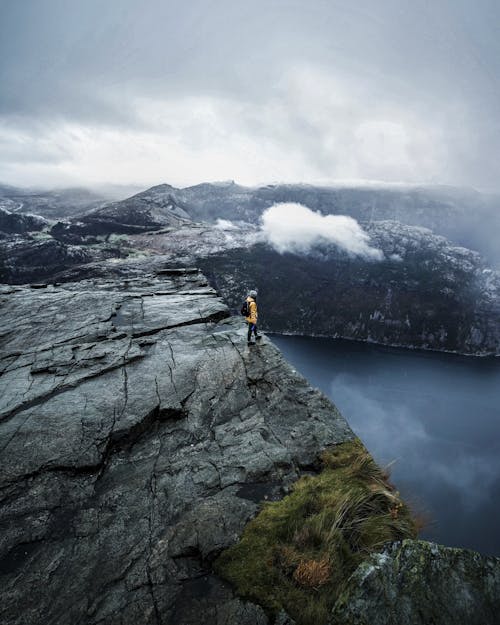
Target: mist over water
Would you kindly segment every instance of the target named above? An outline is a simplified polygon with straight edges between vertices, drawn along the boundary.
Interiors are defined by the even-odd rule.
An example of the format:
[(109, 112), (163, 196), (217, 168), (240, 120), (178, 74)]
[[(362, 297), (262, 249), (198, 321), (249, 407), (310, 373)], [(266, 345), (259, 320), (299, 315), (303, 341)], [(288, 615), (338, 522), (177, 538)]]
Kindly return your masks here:
[(287, 358), (313, 385), (318, 387), (332, 399), (356, 433), (381, 465), (392, 463), (392, 480), (407, 502), (428, 521), (420, 537), (450, 546), (471, 548), (490, 555), (500, 555), (500, 378), (500, 362), (490, 359), (474, 359), (450, 355), (385, 348), (367, 344), (319, 338), (273, 336), (273, 340)]

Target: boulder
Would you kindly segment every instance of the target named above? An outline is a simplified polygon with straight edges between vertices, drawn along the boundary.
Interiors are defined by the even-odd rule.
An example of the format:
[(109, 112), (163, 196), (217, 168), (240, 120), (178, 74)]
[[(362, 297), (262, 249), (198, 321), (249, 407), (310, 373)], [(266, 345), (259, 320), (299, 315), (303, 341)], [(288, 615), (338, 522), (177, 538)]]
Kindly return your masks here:
[(334, 607), (331, 625), (497, 625), (500, 621), (500, 559), (481, 555), (469, 550), (450, 548), (419, 540), (405, 540), (400, 543), (394, 543), (381, 553), (373, 555), (357, 569), (350, 579), (347, 588)]

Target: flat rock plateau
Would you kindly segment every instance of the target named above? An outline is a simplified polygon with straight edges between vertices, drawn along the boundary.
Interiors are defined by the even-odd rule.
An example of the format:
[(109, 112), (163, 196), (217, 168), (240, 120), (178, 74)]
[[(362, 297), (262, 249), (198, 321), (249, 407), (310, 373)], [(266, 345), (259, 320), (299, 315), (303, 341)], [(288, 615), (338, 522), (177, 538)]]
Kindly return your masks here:
[(211, 561), (224, 548), (234, 543), (262, 500), (281, 497), (300, 473), (312, 467), (324, 446), (347, 440), (354, 436), (346, 422), (332, 404), (295, 372), (266, 338), (249, 350), (242, 321), (229, 318), (227, 309), (198, 271), (187, 269), (122, 281), (90, 280), (43, 288), (2, 287), (0, 455), (1, 518), (0, 549), (1, 583), (0, 620), (4, 625), (131, 624), (161, 623), (192, 624), (269, 623), (261, 607), (238, 600), (228, 585), (211, 573)]

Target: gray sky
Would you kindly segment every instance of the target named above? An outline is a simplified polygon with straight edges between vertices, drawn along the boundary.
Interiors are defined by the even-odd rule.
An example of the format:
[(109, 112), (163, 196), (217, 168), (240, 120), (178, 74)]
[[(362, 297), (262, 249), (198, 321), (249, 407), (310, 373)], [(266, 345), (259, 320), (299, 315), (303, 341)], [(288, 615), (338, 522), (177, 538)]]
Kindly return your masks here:
[(442, 183), (500, 191), (500, 2), (496, 0), (287, 0), (0, 0), (0, 181), (20, 185), (60, 185), (114, 183), (149, 185), (164, 182), (182, 186), (208, 180), (234, 179), (245, 185), (269, 181), (331, 181), (376, 180), (390, 182)]

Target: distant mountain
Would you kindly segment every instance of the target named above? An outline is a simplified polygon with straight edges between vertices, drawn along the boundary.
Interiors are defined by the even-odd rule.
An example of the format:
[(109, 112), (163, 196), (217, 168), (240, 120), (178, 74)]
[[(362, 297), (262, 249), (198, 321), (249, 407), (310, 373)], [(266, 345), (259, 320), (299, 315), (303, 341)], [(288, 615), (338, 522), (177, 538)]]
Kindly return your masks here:
[(391, 187), (372, 187), (358, 188), (318, 186), (303, 184), (276, 184), (252, 188), (230, 183), (205, 183), (182, 189), (177, 189), (167, 184), (154, 187), (134, 197), (157, 203), (164, 201), (174, 201), (192, 220), (212, 223), (219, 219), (242, 221), (256, 225), (265, 210), (277, 202), (297, 202), (323, 214), (337, 214), (348, 215), (365, 224), (375, 221), (390, 220), (409, 225), (425, 227), (461, 245), (480, 252), (496, 265), (500, 267), (500, 248), (497, 243), (500, 232), (500, 196), (486, 195), (473, 190), (442, 186), (397, 188)]
[(85, 189), (75, 188), (56, 190), (39, 190), (23, 189), (4, 185), (0, 185), (0, 207), (4, 207), (14, 213), (33, 214), (39, 215), (48, 219), (55, 219), (68, 218), (103, 205), (110, 198)]
[(89, 250), (75, 246), (68, 246), (51, 238), (39, 240), (27, 238), (25, 239), (17, 239), (5, 242), (0, 248), (0, 282), (20, 283), (37, 282), (52, 276), (58, 272), (72, 266), (90, 262), (95, 255)]
[(165, 189), (165, 184), (159, 192), (154, 188), (138, 194), (122, 201), (109, 203), (85, 214), (67, 221), (57, 223), (51, 231), (52, 235), (60, 240), (70, 240), (77, 243), (79, 237), (116, 234), (139, 234), (143, 232), (158, 230), (166, 227), (179, 226), (191, 221), (189, 216), (178, 204), (174, 198)]
[[(51, 222), (38, 216), (15, 211), (16, 205), (13, 199), (3, 200), (12, 210), (0, 207), (0, 282), (21, 283), (51, 279), (59, 273), (77, 266), (112, 258), (121, 258), (135, 252), (126, 237), (172, 227), (179, 227), (192, 222), (184, 210), (178, 206), (173, 198), (166, 196), (164, 187), (159, 194), (149, 190), (120, 202), (100, 203), (98, 208), (75, 217)], [(24, 201), (23, 210), (28, 207)]]
[(363, 224), (384, 220), (390, 220), (410, 225), (426, 227), (458, 244), (480, 252), (495, 266), (500, 267), (500, 247), (497, 242), (500, 232), (500, 195), (488, 195), (469, 189), (442, 186), (418, 187), (334, 187), (304, 184), (273, 184), (257, 187), (245, 187), (230, 181), (219, 183), (204, 183), (185, 188), (177, 188), (167, 184), (158, 185), (123, 200), (110, 202), (106, 196), (82, 189), (72, 189), (38, 192), (0, 185), (0, 206), (13, 213), (34, 213), (50, 219), (77, 222), (85, 225), (71, 228), (75, 235), (122, 233), (128, 234), (178, 225), (188, 220), (213, 223), (220, 219), (257, 225), (263, 212), (277, 202), (297, 202), (323, 214), (339, 214), (351, 216)]
[(94, 218), (114, 220), (123, 224), (143, 226), (150, 228), (177, 225), (191, 220), (190, 215), (180, 206), (173, 193), (168, 192), (173, 188), (168, 185), (160, 185), (137, 194), (127, 199), (109, 204), (85, 216), (86, 221)]

